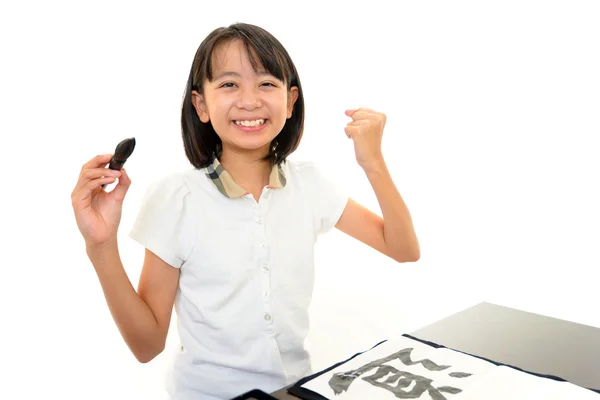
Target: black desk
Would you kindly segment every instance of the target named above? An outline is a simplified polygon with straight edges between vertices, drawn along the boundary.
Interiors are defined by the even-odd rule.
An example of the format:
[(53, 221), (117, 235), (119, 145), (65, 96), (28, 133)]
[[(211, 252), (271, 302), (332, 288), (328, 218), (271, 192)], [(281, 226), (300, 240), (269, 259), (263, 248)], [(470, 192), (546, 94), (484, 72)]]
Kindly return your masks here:
[[(481, 303), (409, 334), (418, 338), (437, 343), (446, 347), (514, 366), (534, 373), (557, 376), (577, 385), (600, 390), (600, 329), (514, 309), (489, 303)], [(284, 388), (271, 395), (281, 400), (297, 400), (297, 397), (289, 395)]]
[(557, 376), (577, 385), (596, 389), (600, 389), (600, 329), (489, 303), (482, 303), (415, 331), (412, 336), (438, 343), (444, 346), (493, 360), (498, 362), (512, 365), (531, 372)]

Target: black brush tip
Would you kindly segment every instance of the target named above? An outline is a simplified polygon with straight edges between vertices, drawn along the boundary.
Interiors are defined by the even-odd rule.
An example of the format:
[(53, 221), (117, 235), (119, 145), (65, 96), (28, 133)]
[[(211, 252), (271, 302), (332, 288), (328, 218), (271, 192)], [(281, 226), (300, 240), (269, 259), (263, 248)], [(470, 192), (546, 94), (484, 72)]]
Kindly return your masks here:
[(135, 146), (136, 142), (134, 136), (123, 140), (117, 145), (115, 151), (114, 156), (115, 160), (124, 161), (133, 153)]

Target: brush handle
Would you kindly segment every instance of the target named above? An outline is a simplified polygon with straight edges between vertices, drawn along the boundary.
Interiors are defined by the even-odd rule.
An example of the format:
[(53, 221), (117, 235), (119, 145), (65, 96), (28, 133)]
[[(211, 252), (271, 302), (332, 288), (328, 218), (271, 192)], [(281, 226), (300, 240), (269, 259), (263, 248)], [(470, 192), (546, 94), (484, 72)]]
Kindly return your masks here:
[[(123, 167), (125, 163), (125, 161), (118, 161), (113, 158), (112, 158), (109, 164), (108, 168), (112, 170), (121, 170)], [(103, 190), (106, 186), (106, 184), (103, 184), (102, 186)]]

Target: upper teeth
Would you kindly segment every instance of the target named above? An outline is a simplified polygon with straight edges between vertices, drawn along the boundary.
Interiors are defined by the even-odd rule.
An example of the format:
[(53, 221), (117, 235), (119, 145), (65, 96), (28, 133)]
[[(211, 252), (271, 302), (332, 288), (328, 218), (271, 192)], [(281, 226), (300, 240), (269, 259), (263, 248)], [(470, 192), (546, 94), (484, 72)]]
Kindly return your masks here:
[(247, 121), (235, 121), (235, 124), (242, 126), (256, 126), (261, 125), (264, 123), (264, 119), (257, 119), (259, 120)]

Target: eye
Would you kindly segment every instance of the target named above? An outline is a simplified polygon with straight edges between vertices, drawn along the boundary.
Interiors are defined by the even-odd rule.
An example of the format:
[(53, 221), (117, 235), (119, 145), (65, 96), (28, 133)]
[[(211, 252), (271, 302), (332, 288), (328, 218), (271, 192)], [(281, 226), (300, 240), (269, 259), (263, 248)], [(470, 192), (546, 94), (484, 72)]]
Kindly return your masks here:
[(235, 84), (231, 82), (226, 82), (219, 86), (220, 87), (227, 88), (231, 88), (235, 86)]
[(273, 87), (277, 87), (276, 85), (270, 82), (265, 82), (261, 84), (262, 86)]

